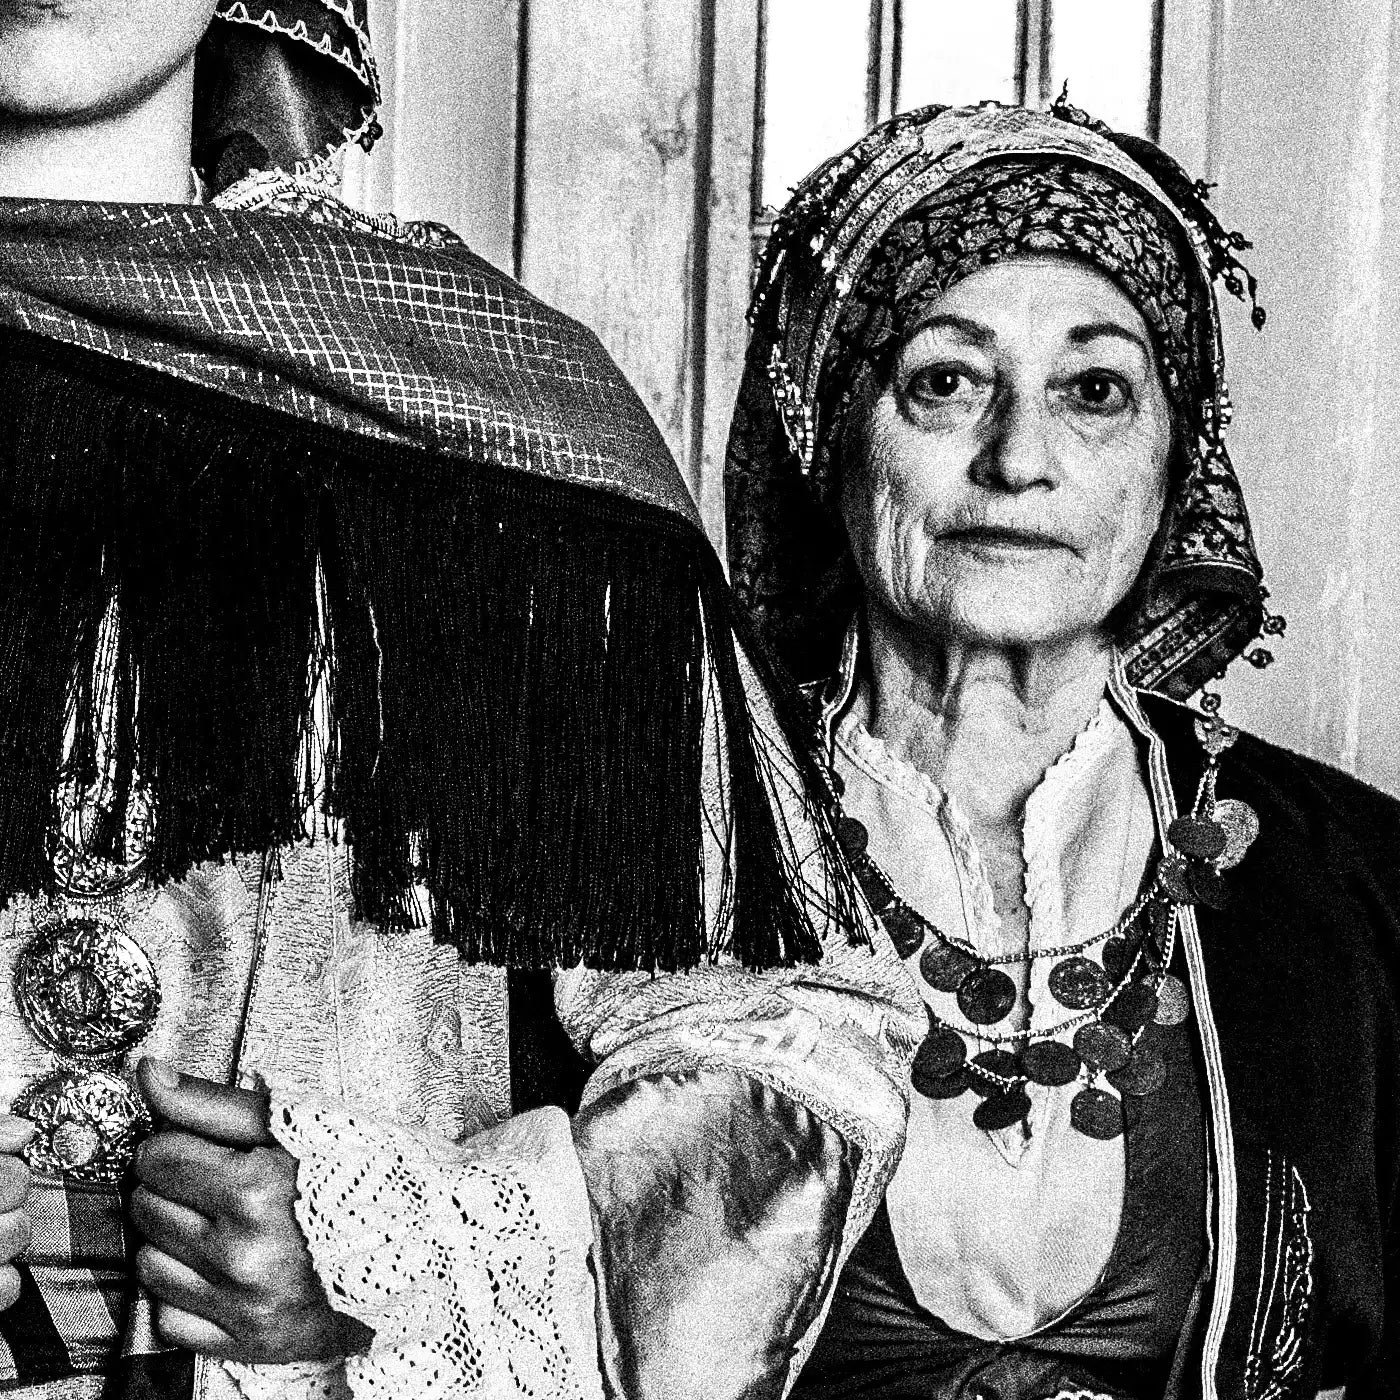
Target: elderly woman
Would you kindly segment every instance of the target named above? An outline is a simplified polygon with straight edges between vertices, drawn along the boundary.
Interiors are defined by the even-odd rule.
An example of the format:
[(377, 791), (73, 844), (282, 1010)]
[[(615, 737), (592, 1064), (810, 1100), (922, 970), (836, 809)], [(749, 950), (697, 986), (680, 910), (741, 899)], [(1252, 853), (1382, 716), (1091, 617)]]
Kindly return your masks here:
[(1213, 281), (1254, 290), (1199, 187), (1150, 143), (1115, 134), (1062, 103), (1048, 114), (995, 106), (923, 110), (891, 121), (810, 176), (778, 220), (759, 278), (748, 372), (730, 445), (730, 529), (733, 576), (757, 626), (802, 680), (818, 683), (838, 830), (871, 907), (925, 1002), (927, 1030), (912, 1063), (907, 1141), (870, 1225), (843, 1264), (824, 1330), (793, 1392), (804, 1397), (1307, 1397), (1345, 1385), (1347, 1400), (1400, 1393), (1396, 1108), (1400, 808), (1347, 776), (1227, 728), (1208, 693), (1195, 711), (1182, 704), (1278, 620), (1269, 619), (1241, 494), (1221, 437), (1228, 415)]
[(356, 212), (334, 196), (335, 163), (348, 140), (373, 141), (378, 92), (362, 0), (142, 0), (0, 3), (0, 1107), (0, 1382), (0, 1392), (33, 1400), (454, 1400), (458, 1397), (755, 1396), (787, 1379), (791, 1333), (809, 1334), (823, 1298), (810, 1264), (864, 1218), (902, 1127), (902, 1062), (920, 1015), (897, 961), (846, 939), (852, 884), (799, 776), (806, 723), (735, 647), (733, 602), (684, 484), (649, 415), (593, 337), (472, 255), (448, 230)]

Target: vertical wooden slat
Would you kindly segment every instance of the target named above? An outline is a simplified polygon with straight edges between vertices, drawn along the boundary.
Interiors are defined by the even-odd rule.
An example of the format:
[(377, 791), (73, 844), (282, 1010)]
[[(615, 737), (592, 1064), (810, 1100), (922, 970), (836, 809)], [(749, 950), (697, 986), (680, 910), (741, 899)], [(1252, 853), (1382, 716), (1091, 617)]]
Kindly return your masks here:
[(1219, 144), (1221, 63), (1219, 50), (1223, 41), (1225, 0), (1162, 0), (1160, 22), (1160, 55), (1157, 99), (1158, 141), (1198, 178), (1213, 179), (1214, 159)]
[(697, 136), (702, 72), (701, 0), (612, 0), (581, 15), (576, 0), (530, 0), (520, 242), (522, 280), (530, 289), (594, 328), (654, 415), (678, 460), (697, 489), (693, 438), (695, 385), (694, 309)]
[(708, 190), (701, 202), (706, 218), (703, 352), (700, 378), (702, 408), (699, 458), (695, 471), (697, 497), (709, 534), (724, 557), (723, 508), (723, 468), (729, 428), (747, 341), (746, 311), (751, 281), (752, 192), (759, 57), (758, 6), (752, 0), (714, 0), (712, 111)]
[(514, 220), (516, 84), (520, 0), (462, 3), (458, 0), (377, 0), (371, 11), (371, 27), (385, 88), (384, 137), (369, 159), (353, 155), (346, 172), (346, 197), (370, 210), (391, 210), (402, 217), (434, 219), (454, 227), (484, 258), (510, 269)]

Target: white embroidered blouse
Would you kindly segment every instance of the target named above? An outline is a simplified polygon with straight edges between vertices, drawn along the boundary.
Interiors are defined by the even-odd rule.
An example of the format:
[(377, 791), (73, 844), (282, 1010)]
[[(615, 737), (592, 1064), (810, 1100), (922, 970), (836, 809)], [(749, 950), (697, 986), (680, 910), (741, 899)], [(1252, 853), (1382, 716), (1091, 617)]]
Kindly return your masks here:
[[(1091, 1290), (1107, 1263), (1119, 1229), (1125, 1172), (1124, 1140), (1100, 1142), (1080, 1134), (1070, 1124), (1070, 1100), (1078, 1085), (1057, 1089), (1028, 1085), (1032, 1106), (1026, 1124), (988, 1133), (974, 1126), (967, 1097), (937, 1100), (912, 1092), (907, 1145), (885, 1199), (905, 1273), (919, 1302), (949, 1326), (980, 1338), (1016, 1339), (1051, 1324)], [(1135, 734), (1107, 697), (1069, 751), (1050, 768), (1027, 802), (1022, 832), (1031, 954), (1105, 936), (1138, 893), (1155, 840), (1153, 810)], [(845, 784), (843, 808), (868, 828), (871, 854), (903, 897), (940, 931), (986, 957), (1018, 953), (1016, 933), (1003, 928), (995, 910), (993, 890), (969, 824), (951, 797), (872, 735), (852, 712), (836, 728), (837, 769)], [(1029, 1028), (1038, 1037), (1075, 1015), (1056, 1003), (1047, 982), (1055, 957), (1002, 965), (1019, 985), (1020, 999), (1011, 1017), (970, 1040), (970, 1054), (993, 1049), (1029, 1006)], [(973, 1030), (953, 995), (936, 991), (919, 975), (917, 951), (905, 962), (927, 1005), (943, 1020)]]

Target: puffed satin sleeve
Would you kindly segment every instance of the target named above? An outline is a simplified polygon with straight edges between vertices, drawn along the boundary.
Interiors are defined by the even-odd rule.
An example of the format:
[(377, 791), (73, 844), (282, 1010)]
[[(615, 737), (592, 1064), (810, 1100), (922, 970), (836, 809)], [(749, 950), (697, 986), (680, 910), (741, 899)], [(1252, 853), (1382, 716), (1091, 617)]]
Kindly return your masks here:
[(795, 1378), (823, 1319), (840, 1265), (869, 1222), (903, 1146), (908, 1056), (920, 1023), (907, 1004), (894, 954), (853, 947), (805, 976), (718, 968), (657, 979), (573, 974), (559, 978), (556, 995), (562, 1017), (583, 1048), (601, 1060), (573, 1125), (592, 1208), (598, 1283), (600, 1365), (608, 1395), (631, 1400), (664, 1400), (781, 1397)]

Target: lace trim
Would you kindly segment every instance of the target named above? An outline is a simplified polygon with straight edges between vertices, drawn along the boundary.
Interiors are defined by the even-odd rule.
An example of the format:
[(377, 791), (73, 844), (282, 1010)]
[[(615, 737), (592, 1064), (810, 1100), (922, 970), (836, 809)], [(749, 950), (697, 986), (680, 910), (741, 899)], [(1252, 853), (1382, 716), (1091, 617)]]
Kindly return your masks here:
[(297, 1217), (308, 1241), (314, 1265), (336, 1308), (375, 1330), (376, 1340), (368, 1355), (346, 1358), (345, 1373), (354, 1400), (456, 1400), (463, 1396), (537, 1397), (541, 1400), (602, 1400), (597, 1366), (593, 1283), (586, 1262), (593, 1235), (587, 1193), (565, 1115), (550, 1108), (521, 1115), (461, 1145), (376, 1120), (322, 1098), (290, 1104), (274, 1092), (271, 1119), (274, 1137), (298, 1159)]

